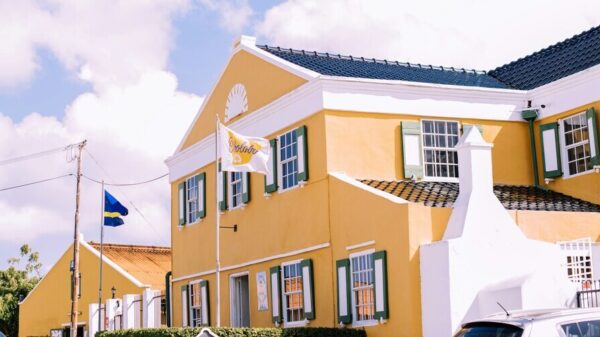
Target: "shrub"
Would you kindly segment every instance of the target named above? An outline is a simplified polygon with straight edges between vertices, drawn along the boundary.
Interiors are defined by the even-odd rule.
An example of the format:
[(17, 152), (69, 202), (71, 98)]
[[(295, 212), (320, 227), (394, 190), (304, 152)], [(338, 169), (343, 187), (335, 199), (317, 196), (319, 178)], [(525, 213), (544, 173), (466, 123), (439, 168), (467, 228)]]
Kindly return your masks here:
[[(278, 328), (251, 328), (211, 327), (210, 329), (220, 337), (366, 337), (365, 330), (329, 328), (313, 328), (309, 327), (280, 329)], [(195, 337), (203, 328), (157, 328), (155, 329), (135, 329), (112, 331), (103, 331), (96, 333), (96, 337)]]

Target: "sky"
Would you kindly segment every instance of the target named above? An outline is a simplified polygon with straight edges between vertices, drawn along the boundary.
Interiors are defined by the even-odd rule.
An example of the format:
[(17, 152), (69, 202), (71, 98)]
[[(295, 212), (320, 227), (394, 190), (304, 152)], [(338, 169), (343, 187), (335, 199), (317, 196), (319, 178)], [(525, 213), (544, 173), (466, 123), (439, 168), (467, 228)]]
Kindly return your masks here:
[[(75, 173), (74, 149), (62, 150), (68, 145), (88, 140), (82, 158), (84, 176), (81, 186), (81, 231), (87, 241), (100, 239), (101, 186), (92, 180), (123, 184), (147, 181), (168, 173), (164, 160), (172, 155), (224, 67), (235, 40), (241, 34), (255, 36), (260, 44), (409, 62), (489, 70), (522, 57), (600, 24), (600, 3), (596, 0), (555, 1), (541, 0), (426, 0), (416, 1), (394, 0), (287, 0), (252, 1), (248, 0), (24, 0), (20, 1), (0, 0), (0, 152), (0, 268), (5, 268), (10, 257), (17, 256), (20, 246), (26, 243), (39, 252), (46, 272), (72, 243), (75, 205), (75, 177), (68, 176), (43, 183), (5, 190), (14, 186)], [(149, 183), (130, 186), (107, 186), (108, 190), (130, 210), (122, 227), (105, 229), (105, 242), (170, 246), (170, 189), (167, 177)], [(40, 156), (27, 156), (54, 149)]]

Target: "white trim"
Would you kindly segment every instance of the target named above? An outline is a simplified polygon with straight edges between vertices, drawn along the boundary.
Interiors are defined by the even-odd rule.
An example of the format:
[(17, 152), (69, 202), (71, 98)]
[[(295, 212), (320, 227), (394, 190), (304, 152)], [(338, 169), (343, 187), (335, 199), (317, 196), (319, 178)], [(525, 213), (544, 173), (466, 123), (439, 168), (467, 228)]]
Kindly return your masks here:
[[(589, 125), (587, 122), (587, 115), (585, 110), (583, 110), (572, 114), (563, 118), (557, 120), (558, 126), (558, 131), (559, 145), (561, 156), (561, 166), (563, 174), (562, 175), (563, 179), (567, 179), (590, 173), (594, 171), (593, 167), (588, 170), (580, 172), (573, 174), (571, 174), (569, 169), (568, 150), (575, 147), (580, 146), (585, 146), (585, 141), (580, 142), (576, 145), (571, 144), (568, 149), (565, 140), (565, 136), (564, 124), (565, 120), (569, 119), (578, 115), (583, 115), (585, 119), (588, 129), (588, 137), (587, 144), (591, 147), (589, 135), (594, 130), (590, 130)], [(590, 155), (589, 160), (591, 164), (592, 157)]]
[[(77, 326), (85, 326), (88, 324), (85, 322), (77, 322)], [(72, 324), (69, 322), (67, 323), (63, 323), (60, 325), (65, 327), (67, 326), (69, 326)]]
[(171, 279), (174, 281), (172, 282), (176, 282), (194, 278), (200, 277), (212, 274), (216, 272), (215, 269), (211, 269), (211, 270), (206, 271), (188, 275), (183, 276)]
[[(442, 86), (411, 82), (393, 82), (361, 81), (350, 79), (321, 77), (306, 83), (266, 105), (231, 123), (229, 127), (240, 133), (260, 137), (267, 137), (317, 113), (324, 110), (337, 110), (362, 113), (374, 113), (462, 119), (461, 118), (524, 122), (519, 114), (526, 102), (526, 93), (521, 91), (489, 89), (473, 87)], [(214, 161), (214, 132), (182, 151), (180, 147), (175, 154), (165, 160), (169, 170), (169, 179), (171, 183)], [(196, 124), (196, 119), (190, 127)]]
[[(361, 256), (373, 255), (375, 253), (375, 249), (369, 249), (349, 254), (349, 260), (350, 264), (349, 267), (349, 271), (350, 277), (349, 282), (351, 297), (351, 314), (353, 318), (352, 323), (353, 327), (376, 325), (378, 321), (374, 319), (368, 320), (364, 320), (358, 321), (356, 311), (356, 300), (354, 295), (353, 276), (354, 270), (352, 267), (352, 259)], [(376, 279), (374, 279), (372, 287), (374, 295), (377, 296), (377, 292), (375, 290), (376, 284)], [(376, 311), (376, 302), (373, 298), (373, 315)], [(375, 273), (375, 261), (376, 260), (372, 259), (373, 263), (373, 273)]]
[[(250, 302), (250, 282), (249, 271), (245, 271), (241, 272), (235, 273), (229, 275), (229, 288), (230, 292), (229, 296), (230, 300), (230, 325), (233, 325), (234, 309), (233, 311), (234, 305), (233, 306), (234, 293), (234, 283), (231, 281), (235, 278), (237, 278), (243, 276), (248, 276), (248, 301)], [(248, 316), (249, 321), (251, 321), (250, 316), (250, 303), (249, 302), (248, 309), (249, 307)]]
[(239, 272), (231, 274), (228, 276), (231, 278), (247, 275), (249, 275), (249, 271), (242, 271), (244, 272)]
[(188, 282), (187, 284), (190, 285), (197, 284), (203, 281), (203, 279), (196, 279), (198, 280), (193, 280)]
[(589, 68), (547, 84), (533, 89), (528, 92), (528, 99), (532, 100), (535, 104), (543, 104), (547, 107), (538, 111), (539, 115), (538, 119), (544, 119), (582, 106), (599, 100), (598, 91), (598, 87), (600, 87), (600, 64)]
[(373, 245), (375, 244), (375, 240), (372, 240), (348, 246), (347, 245), (346, 250), (352, 250), (364, 247)]
[(204, 111), (207, 104), (226, 71), (235, 55), (241, 51), (245, 51), (263, 60), (287, 71), (308, 81), (319, 76), (320, 74), (287, 61), (263, 50), (255, 46), (256, 37), (240, 37), (239, 41), (232, 51), (209, 93), (205, 97), (193, 121), (188, 128), (184, 136), (181, 140), (176, 149), (176, 153), (182, 150), (183, 145), (189, 136), (194, 126), (197, 122), (200, 116)]
[(374, 194), (387, 200), (399, 204), (405, 204), (410, 203), (404, 199), (391, 194), (372, 187), (362, 183), (356, 179), (348, 176), (344, 173), (340, 172), (329, 172), (328, 174), (333, 177), (339, 180), (349, 184), (353, 186), (366, 191), (370, 193)]
[[(223, 267), (219, 270), (225, 271), (242, 268), (256, 264), (278, 259), (292, 256), (326, 248), (330, 246), (330, 242), (324, 243), (284, 253), (253, 260), (239, 264)], [(194, 274), (186, 275), (178, 277), (173, 279), (173, 283), (174, 282), (207, 275), (215, 273), (214, 269)]]
[[(260, 137), (266, 137), (305, 118), (323, 110), (322, 94), (319, 81), (311, 81), (272, 102), (233, 122), (227, 126), (242, 134)], [(215, 161), (214, 145), (215, 140), (214, 132), (205, 138), (183, 150), (178, 149), (176, 153), (164, 161), (169, 169), (169, 179), (171, 183)]]
[[(358, 252), (351, 253), (348, 255), (350, 259), (354, 257), (371, 254), (375, 253), (375, 249), (369, 249), (365, 250)], [(352, 268), (351, 269), (352, 271)]]
[(304, 311), (305, 292), (304, 285), (304, 276), (303, 271), (300, 265), (302, 259), (295, 259), (297, 260), (288, 261), (281, 263), (280, 267), (280, 271), (281, 299), (282, 319), (284, 328), (289, 327), (297, 327), (306, 326), (307, 322), (304, 318), (300, 320), (289, 322), (287, 320), (287, 314), (286, 293), (284, 288), (285, 282), (285, 274), (284, 267), (294, 265), (298, 265), (300, 268), (300, 276), (302, 277), (302, 281), (303, 286), (301, 294), (303, 306)]

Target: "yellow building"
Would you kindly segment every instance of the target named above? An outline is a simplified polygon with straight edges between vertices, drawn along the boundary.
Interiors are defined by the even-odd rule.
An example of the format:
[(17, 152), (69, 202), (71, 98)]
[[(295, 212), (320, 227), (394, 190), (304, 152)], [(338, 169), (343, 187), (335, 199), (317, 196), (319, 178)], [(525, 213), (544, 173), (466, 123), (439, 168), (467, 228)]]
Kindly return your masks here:
[[(596, 113), (600, 106), (600, 69), (595, 38), (600, 32), (599, 26), (552, 47), (487, 73), (483, 72), (256, 45), (253, 38), (242, 36), (236, 43), (225, 68), (172, 157), (168, 158), (172, 196), (172, 314), (174, 326), (216, 325), (237, 326), (340, 326), (365, 328), (370, 336), (422, 336), (419, 246), (442, 239), (458, 190), (458, 161), (454, 147), (462, 133), (476, 126), (492, 145), (494, 192), (527, 237), (554, 243), (588, 237), (596, 242), (600, 237), (600, 184)], [(215, 164), (215, 128), (217, 117), (238, 133), (270, 139), (272, 174), (219, 172)], [(220, 313), (217, 313), (216, 250), (216, 212), (220, 212)]]
[[(126, 294), (141, 294), (144, 289), (165, 290), (165, 276), (171, 267), (171, 256), (170, 249), (162, 247), (109, 244), (104, 244), (103, 251), (103, 303), (110, 298), (119, 298)], [(19, 305), (19, 337), (38, 336), (50, 336), (52, 330), (57, 332), (63, 330), (62, 336), (68, 336), (70, 323), (71, 301), (71, 275), (70, 266), (73, 256), (72, 244), (37, 285)], [(78, 321), (78, 336), (88, 336), (89, 305), (98, 302), (99, 263), (100, 259), (99, 244), (80, 240), (80, 295), (78, 303), (79, 310)]]

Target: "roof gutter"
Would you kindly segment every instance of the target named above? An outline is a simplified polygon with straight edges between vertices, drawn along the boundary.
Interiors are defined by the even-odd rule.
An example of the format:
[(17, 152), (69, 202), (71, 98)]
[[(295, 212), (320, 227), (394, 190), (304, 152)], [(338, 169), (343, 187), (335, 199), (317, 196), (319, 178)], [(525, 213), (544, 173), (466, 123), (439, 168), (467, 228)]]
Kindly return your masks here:
[(171, 285), (172, 271), (168, 271), (165, 276), (165, 297), (166, 303), (165, 307), (166, 317), (166, 323), (167, 327), (172, 327), (172, 302), (171, 304), (172, 298)]
[(538, 110), (531, 108), (531, 101), (528, 101), (528, 109), (521, 111), (521, 117), (528, 122), (529, 130), (530, 142), (530, 146), (532, 157), (532, 166), (533, 170), (534, 186), (539, 188), (540, 186), (538, 169), (537, 156), (535, 137), (534, 130), (534, 122), (538, 116)]

